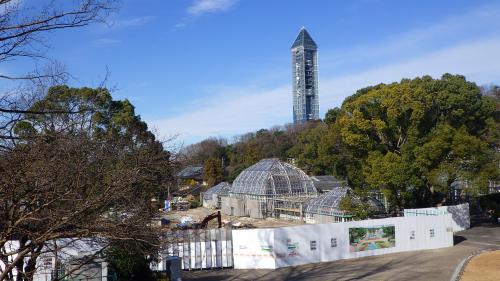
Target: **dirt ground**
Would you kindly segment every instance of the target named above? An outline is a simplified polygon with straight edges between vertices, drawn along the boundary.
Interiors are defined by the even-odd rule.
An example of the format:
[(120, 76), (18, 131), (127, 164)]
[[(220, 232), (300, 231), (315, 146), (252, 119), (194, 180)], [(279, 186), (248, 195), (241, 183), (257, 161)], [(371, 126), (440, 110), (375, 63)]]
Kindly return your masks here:
[(472, 259), (466, 266), (464, 272), (462, 276), (461, 281), (475, 281), (479, 280), (486, 281), (495, 281), (500, 279), (500, 250), (484, 253), (472, 258)]
[[(245, 225), (256, 228), (266, 228), (279, 227), (299, 225), (304, 223), (295, 221), (279, 220), (271, 218), (263, 219), (255, 219), (247, 217), (233, 217), (222, 214), (222, 220), (224, 224), (231, 222), (234, 224), (239, 222)], [(218, 211), (217, 210), (213, 210), (202, 207), (199, 207), (194, 209), (190, 209), (186, 211), (173, 211), (163, 214), (163, 217), (170, 220), (174, 222), (178, 222), (182, 217), (188, 216), (192, 218), (194, 222), (200, 222), (208, 215)], [(215, 224), (215, 221), (212, 221), (210, 225)]]

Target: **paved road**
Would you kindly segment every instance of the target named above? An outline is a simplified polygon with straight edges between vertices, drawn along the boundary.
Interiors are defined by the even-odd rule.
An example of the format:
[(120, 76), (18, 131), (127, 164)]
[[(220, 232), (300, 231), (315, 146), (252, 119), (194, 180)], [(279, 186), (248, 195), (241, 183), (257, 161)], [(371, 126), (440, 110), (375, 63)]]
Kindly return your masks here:
[(433, 280), (450, 280), (457, 265), (466, 257), (475, 251), (492, 248), (500, 248), (500, 226), (486, 225), (474, 227), (468, 230), (456, 233), (455, 241), (456, 246), (443, 249), (398, 253), (347, 260), (341, 260), (333, 262), (313, 264), (269, 270), (236, 270), (232, 269), (213, 271), (202, 271), (184, 272), (183, 280), (199, 281), (206, 280), (212, 281), (219, 280), (247, 280), (258, 281), (271, 280), (275, 281), (284, 280), (317, 280), (321, 281), (334, 280), (396, 280), (400, 281), (409, 280), (420, 280), (424, 281)]

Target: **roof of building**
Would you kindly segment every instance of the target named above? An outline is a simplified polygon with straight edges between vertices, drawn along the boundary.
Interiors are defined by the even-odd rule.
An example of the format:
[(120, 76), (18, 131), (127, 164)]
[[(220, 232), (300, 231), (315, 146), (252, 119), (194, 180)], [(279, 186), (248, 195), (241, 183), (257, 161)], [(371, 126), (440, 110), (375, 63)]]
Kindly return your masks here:
[(343, 198), (347, 195), (350, 190), (350, 187), (339, 187), (331, 190), (315, 198), (308, 200), (305, 205), (305, 212), (310, 213), (328, 215), (335, 215), (342, 216), (345, 212), (340, 209), (340, 203)]
[(292, 195), (299, 196), (306, 196), (318, 193), (313, 184), (311, 179), (300, 169), (288, 163), (282, 161), (276, 158), (264, 159), (246, 169), (240, 173), (233, 183), (231, 191), (232, 194), (249, 195), (272, 197), (279, 196), (288, 196)]
[(186, 167), (177, 174), (178, 177), (182, 179), (189, 179), (202, 180), (203, 174), (203, 166), (199, 165), (191, 165), (193, 166), (188, 166)]
[[(338, 187), (309, 200), (305, 204), (305, 212), (308, 213), (325, 215), (338, 216), (342, 216), (346, 214), (346, 211), (341, 210), (340, 205), (341, 202), (344, 197), (352, 192), (352, 189), (349, 187)], [(377, 200), (373, 198), (369, 197), (367, 201), (373, 211), (377, 213), (384, 213), (384, 205)], [(359, 203), (360, 199), (356, 196), (353, 196), (353, 201)]]
[(291, 48), (293, 49), (294, 48), (302, 46), (306, 49), (317, 49), (317, 45), (316, 44), (310, 35), (304, 27), (303, 26), (300, 30), (298, 35)]
[(204, 192), (203, 196), (205, 200), (209, 200), (212, 199), (212, 195), (214, 194), (223, 195), (227, 195), (229, 192), (231, 188), (231, 184), (230, 184), (226, 182), (222, 182), (210, 188), (206, 191)]
[(339, 180), (333, 176), (327, 175), (323, 176), (311, 176), (313, 183), (317, 190), (321, 192), (325, 192), (339, 187), (346, 186), (345, 181)]

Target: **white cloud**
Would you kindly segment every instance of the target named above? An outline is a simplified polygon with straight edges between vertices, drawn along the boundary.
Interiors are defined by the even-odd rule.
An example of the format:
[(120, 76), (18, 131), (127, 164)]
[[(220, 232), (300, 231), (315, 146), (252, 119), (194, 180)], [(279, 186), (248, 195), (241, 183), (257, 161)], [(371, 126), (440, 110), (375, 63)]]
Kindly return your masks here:
[(184, 113), (174, 117), (160, 120), (149, 121), (164, 135), (172, 135), (179, 134), (181, 139), (196, 139), (204, 136), (229, 135), (233, 135), (263, 127), (269, 127), (270, 120), (286, 120), (289, 116), (289, 109), (292, 102), (286, 102), (286, 105), (278, 106), (285, 101), (289, 101), (291, 97), (291, 90), (288, 85), (276, 88), (256, 90), (250, 87), (245, 89), (234, 90), (227, 90), (216, 96), (206, 100), (196, 102), (196, 107), (190, 108)]
[(320, 79), (320, 101), (323, 111), (336, 106), (340, 106), (343, 100), (348, 96), (352, 94), (358, 89), (368, 86), (380, 83), (389, 83), (399, 81), (403, 78), (413, 78), (418, 76), (429, 75), (437, 78), (446, 73), (458, 74), (465, 75), (468, 80), (481, 84), (495, 82), (500, 82), (498, 74), (500, 70), (500, 37), (496, 37), (463, 44), (409, 59), (396, 63), (353, 74), (336, 77), (328, 77), (321, 81)]
[(155, 18), (152, 16), (138, 16), (140, 17), (135, 17), (124, 19), (117, 19), (111, 22), (108, 28), (113, 29), (121, 29), (133, 27), (137, 27), (142, 26), (152, 21)]
[(218, 12), (227, 10), (233, 6), (237, 1), (238, 0), (196, 0), (192, 5), (187, 8), (187, 13), (193, 16), (199, 16), (204, 14)]
[(320, 56), (321, 56), (320, 67), (325, 68), (338, 68), (351, 67), (356, 64), (364, 64), (380, 60), (394, 60), (417, 53), (427, 52), (438, 46), (452, 46), (468, 40), (470, 36), (474, 37), (478, 34), (497, 34), (500, 29), (500, 4), (479, 7), (464, 14), (452, 16), (434, 24), (418, 28), (399, 34), (394, 35), (369, 45), (351, 46), (347, 49), (322, 50)]
[[(184, 109), (185, 113), (165, 119), (149, 121), (161, 134), (168, 135), (179, 134), (179, 138), (188, 141), (195, 141), (210, 136), (230, 136), (289, 122), (291, 118), (291, 89), (289, 85), (285, 84), (276, 88), (255, 90), (252, 86), (237, 90), (227, 90), (223, 93), (212, 97), (201, 102), (197, 100), (196, 107)], [(427, 75), (438, 77), (445, 73), (463, 74), (470, 80), (480, 83), (487, 83), (499, 78), (496, 73), (500, 73), (500, 36), (499, 38), (483, 40), (450, 48), (400, 62), (361, 72), (337, 77), (326, 77), (320, 80), (320, 104), (323, 112), (335, 106), (340, 106), (343, 100), (360, 88), (380, 83), (388, 83), (418, 76)]]
[(121, 44), (122, 41), (120, 40), (109, 38), (101, 38), (93, 41), (94, 45), (98, 46), (102, 46), (117, 45)]
[[(438, 79), (443, 73), (461, 74), (466, 76), (468, 80), (481, 84), (488, 83), (500, 83), (500, 52), (500, 35), (494, 32), (500, 25), (496, 19), (500, 12), (500, 5), (483, 7), (460, 16), (456, 16), (430, 26), (425, 29), (411, 30), (402, 35), (396, 35), (369, 46), (361, 46), (332, 57), (327, 49), (322, 51), (327, 56), (320, 56), (320, 72), (319, 88), (320, 104), (322, 115), (330, 108), (341, 105), (342, 101), (358, 89), (380, 83), (389, 83), (428, 74)], [(272, 88), (264, 88), (253, 85), (234, 86), (230, 89), (212, 89), (203, 100), (193, 101), (177, 115), (159, 120), (150, 121), (162, 135), (180, 134), (179, 139), (188, 142), (194, 142), (210, 136), (230, 136), (290, 122), (292, 118), (292, 98), (290, 81), (283, 81), (282, 85)], [(322, 67), (330, 61), (341, 61), (340, 65), (348, 65), (371, 60), (378, 61), (370, 66), (362, 65), (363, 69), (347, 72), (336, 63), (335, 71), (322, 71)], [(436, 44), (437, 40), (446, 41), (445, 44)], [(464, 29), (469, 36), (464, 38)]]
[(174, 30), (178, 30), (184, 28), (190, 23), (194, 21), (198, 17), (206, 14), (226, 11), (236, 4), (240, 0), (194, 0), (191, 5), (187, 7), (186, 12), (186, 16), (172, 27)]

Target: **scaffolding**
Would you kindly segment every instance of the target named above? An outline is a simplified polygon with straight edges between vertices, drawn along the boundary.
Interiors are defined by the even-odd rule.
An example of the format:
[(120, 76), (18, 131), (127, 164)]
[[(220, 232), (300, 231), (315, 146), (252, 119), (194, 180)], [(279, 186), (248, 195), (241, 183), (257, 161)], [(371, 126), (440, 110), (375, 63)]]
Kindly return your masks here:
[(311, 120), (318, 120), (319, 118), (318, 74), (317, 63), (317, 45), (306, 30), (302, 28), (299, 33), (291, 48), (292, 56), (292, 65), (293, 79), (292, 83), (293, 89), (293, 113), (294, 123), (299, 123)]
[(317, 196), (317, 191), (309, 177), (300, 169), (288, 163), (281, 161), (276, 158), (262, 160), (241, 172), (233, 183), (229, 196), (243, 201), (242, 203), (251, 217), (280, 217), (280, 214), (290, 213), (290, 217), (296, 217), (292, 214), (301, 214), (302, 207), (302, 203), (308, 199)]
[(291, 220), (298, 221), (304, 221), (304, 203), (311, 199), (310, 197), (300, 197), (298, 198), (275, 198), (271, 200), (273, 207), (273, 212), (274, 218), (279, 219)]

